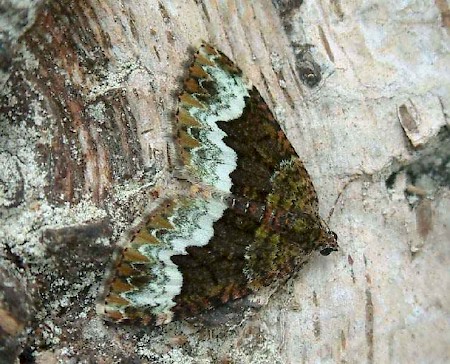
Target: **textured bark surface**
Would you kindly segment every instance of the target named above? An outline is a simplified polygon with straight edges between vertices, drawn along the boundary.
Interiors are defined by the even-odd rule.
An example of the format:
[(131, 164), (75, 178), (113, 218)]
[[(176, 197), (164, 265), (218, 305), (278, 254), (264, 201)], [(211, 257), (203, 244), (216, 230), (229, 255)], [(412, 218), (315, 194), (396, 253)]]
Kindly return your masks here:
[[(1, 3), (0, 62), (1, 101), (0, 117), (0, 362), (44, 363), (69, 362), (243, 363), (362, 362), (372, 363), (449, 362), (450, 333), (450, 223), (449, 40), (450, 15), (447, 2), (436, 0), (432, 5), (413, 0), (395, 5), (391, 2), (313, 1), (117, 1), (43, 1), (37, 3), (11, 0)], [(329, 226), (339, 235), (340, 252), (327, 258), (315, 256), (296, 277), (275, 293), (264, 308), (235, 327), (198, 328), (183, 322), (157, 329), (106, 325), (96, 314), (94, 304), (115, 245), (158, 194), (163, 193), (170, 181), (171, 156), (174, 150), (171, 123), (191, 50), (203, 39), (215, 45), (236, 62), (261, 93), (307, 167), (319, 196), (323, 216), (329, 216)]]

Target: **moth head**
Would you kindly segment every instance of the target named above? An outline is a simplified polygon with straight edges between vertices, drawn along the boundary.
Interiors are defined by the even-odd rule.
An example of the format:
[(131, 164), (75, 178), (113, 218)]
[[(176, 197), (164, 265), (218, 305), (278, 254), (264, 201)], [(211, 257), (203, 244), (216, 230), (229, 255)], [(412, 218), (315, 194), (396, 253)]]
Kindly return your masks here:
[(339, 247), (337, 241), (337, 235), (332, 231), (326, 227), (326, 229), (322, 231), (322, 232), (321, 236), (319, 240), (321, 244), (319, 249), (321, 249), (319, 251), (321, 255), (326, 256), (330, 254), (334, 251), (338, 251)]

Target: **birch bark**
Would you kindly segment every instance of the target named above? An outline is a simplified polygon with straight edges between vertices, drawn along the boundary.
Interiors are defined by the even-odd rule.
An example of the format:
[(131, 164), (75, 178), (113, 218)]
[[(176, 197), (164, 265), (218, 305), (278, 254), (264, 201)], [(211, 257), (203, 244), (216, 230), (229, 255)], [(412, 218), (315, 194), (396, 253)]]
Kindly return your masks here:
[[(226, 363), (427, 363), (450, 362), (450, 248), (450, 221), (449, 42), (450, 14), (447, 1), (437, 0), (430, 5), (414, 0), (396, 3), (387, 1), (298, 1), (138, 0), (131, 2), (105, 0), (27, 2), (10, 0), (1, 4), (0, 67), (1, 96), (0, 139), (0, 355), (5, 363), (97, 362)], [(341, 251), (327, 258), (315, 256), (289, 284), (274, 294), (263, 309), (233, 330), (199, 330), (179, 322), (159, 330), (107, 326), (94, 312), (94, 302), (115, 243), (153, 199), (154, 185), (165, 186), (169, 180), (168, 163), (173, 148), (170, 125), (191, 49), (203, 40), (210, 42), (232, 58), (260, 91), (307, 167), (319, 194), (322, 214), (339, 237)]]

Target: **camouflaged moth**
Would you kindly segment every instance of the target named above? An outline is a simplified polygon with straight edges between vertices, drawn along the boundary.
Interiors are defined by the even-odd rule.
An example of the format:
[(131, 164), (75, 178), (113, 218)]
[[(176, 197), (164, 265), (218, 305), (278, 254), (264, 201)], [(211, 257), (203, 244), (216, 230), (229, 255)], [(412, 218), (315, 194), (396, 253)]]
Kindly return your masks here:
[(260, 94), (244, 77), (240, 69), (225, 55), (208, 44), (203, 44), (196, 53), (180, 97), (176, 116), (175, 135), (178, 157), (189, 180), (199, 188), (190, 188), (189, 193), (163, 197), (144, 224), (118, 253), (106, 285), (100, 309), (107, 319), (120, 322), (139, 322), (147, 324), (164, 324), (176, 319), (191, 317), (210, 309), (245, 296), (280, 279), (287, 279), (313, 251), (318, 250), (325, 256), (338, 248), (336, 237), (319, 216), (317, 196), (310, 178), (301, 161)]

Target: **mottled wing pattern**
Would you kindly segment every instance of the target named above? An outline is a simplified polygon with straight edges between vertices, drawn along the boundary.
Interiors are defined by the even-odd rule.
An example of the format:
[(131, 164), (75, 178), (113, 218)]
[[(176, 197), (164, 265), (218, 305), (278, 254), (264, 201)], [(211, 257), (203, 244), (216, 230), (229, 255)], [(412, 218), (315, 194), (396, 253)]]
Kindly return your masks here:
[(213, 225), (221, 216), (226, 207), (225, 203), (219, 199), (213, 199), (199, 195), (194, 197), (183, 196), (164, 199), (149, 217), (145, 225), (141, 227), (126, 246), (122, 249), (116, 259), (109, 279), (107, 283), (107, 290), (104, 302), (102, 302), (101, 309), (107, 318), (117, 321), (136, 321), (160, 324), (172, 321), (174, 304), (174, 297), (180, 294), (183, 281), (182, 274), (171, 259), (175, 255), (186, 254), (187, 246), (203, 246), (207, 244), (213, 235)]
[(221, 192), (229, 193), (232, 185), (230, 174), (236, 168), (237, 158), (236, 152), (229, 146), (224, 143), (225, 132), (219, 128), (217, 122), (227, 122), (240, 117), (244, 108), (249, 95), (247, 86), (242, 76), (242, 72), (226, 57), (209, 45), (202, 45), (194, 57), (194, 61), (189, 70), (189, 75), (184, 83), (185, 91), (180, 95), (177, 113), (176, 136), (176, 144), (184, 166), (191, 178), (200, 183), (213, 187)]
[[(177, 304), (174, 308), (176, 317), (190, 316), (240, 297), (271, 283), (276, 279), (288, 277), (308, 256), (314, 250), (327, 249), (336, 250), (337, 246), (334, 234), (330, 232), (319, 217), (317, 195), (305, 168), (267, 106), (256, 89), (251, 88), (245, 109), (240, 117), (232, 121), (218, 122), (220, 129), (226, 133), (224, 143), (235, 151), (237, 158), (236, 168), (230, 174), (232, 182), (231, 192), (236, 200), (244, 201), (244, 206), (234, 208), (231, 203), (223, 215), (214, 225), (214, 234), (206, 246), (198, 247), (191, 246), (186, 249), (188, 254), (174, 256), (172, 259), (183, 274), (184, 282), (181, 293), (175, 299)], [(264, 214), (249, 211), (252, 207), (256, 209), (263, 206)]]
[(118, 255), (106, 286), (105, 299), (101, 306), (102, 313), (112, 320), (162, 324), (178, 318), (188, 317), (246, 295), (278, 279), (288, 278), (313, 250), (321, 250), (324, 255), (337, 249), (336, 237), (319, 218), (317, 196), (306, 170), (258, 91), (245, 80), (240, 70), (222, 53), (205, 43), (197, 52), (180, 96), (175, 131), (177, 149), (185, 172), (191, 182), (200, 186), (198, 193), (167, 198), (153, 212), (146, 223), (125, 246)]

